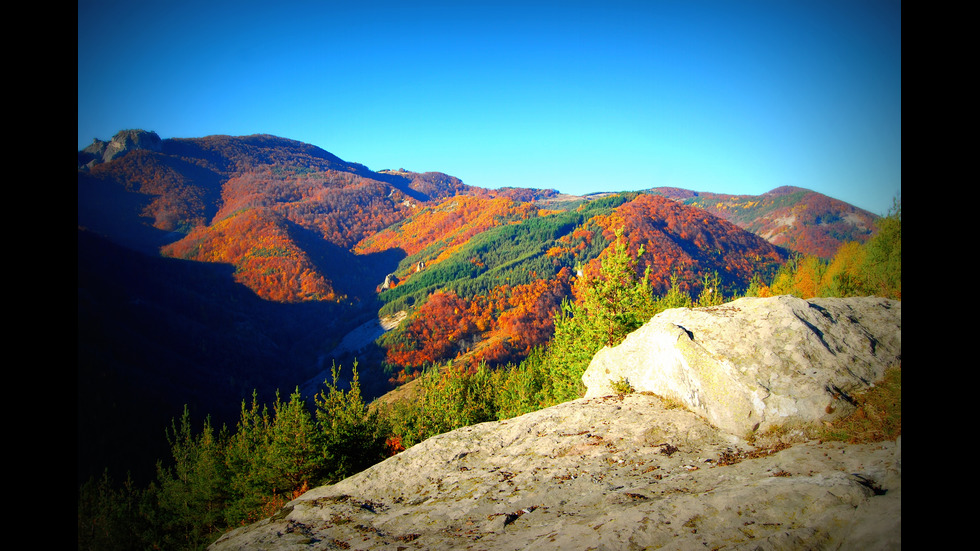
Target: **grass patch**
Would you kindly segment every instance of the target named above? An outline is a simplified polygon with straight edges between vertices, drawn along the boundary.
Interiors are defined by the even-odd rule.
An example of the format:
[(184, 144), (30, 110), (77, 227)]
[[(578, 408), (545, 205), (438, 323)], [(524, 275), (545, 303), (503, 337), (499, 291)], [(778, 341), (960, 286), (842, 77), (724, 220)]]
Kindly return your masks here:
[(770, 448), (779, 446), (783, 444), (792, 444), (822, 438), (822, 429), (818, 423), (811, 423), (799, 421), (788, 421), (787, 423), (771, 425), (760, 431), (750, 431), (745, 437), (746, 441), (755, 446), (763, 448)]
[(686, 404), (679, 399), (669, 396), (662, 395), (649, 391), (641, 391), (640, 394), (658, 398), (661, 402), (663, 408), (667, 410), (676, 409), (682, 409), (690, 411)]
[(883, 379), (874, 387), (856, 398), (858, 408), (853, 413), (832, 423), (821, 432), (821, 439), (857, 443), (892, 441), (901, 435), (901, 366), (887, 369)]

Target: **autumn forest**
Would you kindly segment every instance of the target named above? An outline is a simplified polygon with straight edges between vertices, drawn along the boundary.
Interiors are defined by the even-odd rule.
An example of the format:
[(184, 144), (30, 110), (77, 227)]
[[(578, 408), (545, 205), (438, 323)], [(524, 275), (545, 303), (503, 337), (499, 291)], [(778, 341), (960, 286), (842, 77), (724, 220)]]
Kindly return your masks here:
[[(196, 434), (191, 428), (207, 418), (225, 466), (221, 476), (255, 477), (231, 468), (233, 435), (218, 437), (218, 426), (236, 427), (239, 434), (275, 429), (278, 416), (335, 426), (326, 433), (334, 448), (311, 467), (263, 498), (259, 488), (241, 491), (228, 518), (185, 521), (186, 541), (167, 544), (195, 549), (231, 524), (263, 514), (302, 487), (350, 473), (335, 460), (354, 448), (373, 451), (355, 462), (367, 465), (430, 434), (470, 422), (514, 415), (577, 396), (576, 374), (595, 350), (667, 307), (712, 305), (738, 296), (784, 294), (808, 297), (872, 293), (900, 298), (900, 205), (885, 219), (808, 190), (784, 187), (761, 196), (724, 196), (667, 188), (570, 198), (554, 190), (474, 188), (447, 174), (391, 169), (374, 171), (307, 144), (271, 135), (163, 140), (161, 151), (135, 149), (112, 161), (90, 163), (90, 151), (78, 152), (78, 275), (79, 485), (103, 474), (134, 478), (127, 499), (153, 499), (159, 508), (178, 487), (177, 473), (158, 461), (183, 446), (199, 453), (210, 428)], [(398, 315), (404, 321), (353, 350), (339, 351), (342, 340), (364, 324)], [(386, 415), (366, 405), (391, 391), (411, 388), (418, 397), (415, 411), (392, 401)], [(464, 409), (424, 403), (459, 391)], [(427, 422), (428, 408), (462, 412), (452, 420)], [(109, 521), (92, 513), (106, 532), (93, 532), (93, 541), (110, 535)], [(362, 440), (337, 440), (339, 425)], [(255, 454), (241, 447), (236, 462)], [(152, 493), (132, 490), (152, 482)]]

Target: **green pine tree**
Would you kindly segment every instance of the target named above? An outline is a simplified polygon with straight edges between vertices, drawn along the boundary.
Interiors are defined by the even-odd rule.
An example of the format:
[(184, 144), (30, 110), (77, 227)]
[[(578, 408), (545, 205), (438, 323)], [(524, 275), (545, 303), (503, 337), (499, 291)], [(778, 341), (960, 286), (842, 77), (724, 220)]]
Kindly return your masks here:
[(326, 468), (322, 475), (329, 481), (336, 481), (356, 473), (382, 460), (386, 455), (385, 441), (390, 432), (389, 421), (381, 416), (378, 411), (368, 408), (362, 397), (356, 360), (349, 390), (345, 391), (339, 387), (339, 370), (337, 366), (332, 367), (332, 381), (324, 381), (325, 388), (314, 399), (316, 406), (316, 419), (324, 438), (323, 445)]
[(150, 488), (156, 498), (156, 522), (161, 538), (156, 544), (163, 548), (179, 549), (203, 547), (215, 538), (225, 526), (223, 509), (227, 499), (227, 475), (223, 455), (225, 432), (216, 433), (212, 427), (209, 418), (205, 419), (201, 432), (196, 435), (192, 432), (189, 410), (185, 407), (179, 425), (174, 422), (166, 434), (171, 447), (173, 462), (172, 466), (164, 466), (162, 462), (157, 463), (158, 488)]
[(596, 352), (604, 346), (614, 346), (652, 317), (659, 307), (649, 284), (649, 267), (642, 277), (636, 273), (637, 259), (645, 253), (641, 246), (635, 259), (631, 256), (621, 228), (616, 233), (616, 240), (613, 247), (601, 261), (601, 266), (598, 275), (580, 281), (580, 300), (576, 302), (566, 300), (555, 320), (555, 333), (549, 349), (547, 362), (550, 373), (547, 392), (550, 396), (547, 402), (558, 403), (580, 397), (585, 392), (581, 377)]

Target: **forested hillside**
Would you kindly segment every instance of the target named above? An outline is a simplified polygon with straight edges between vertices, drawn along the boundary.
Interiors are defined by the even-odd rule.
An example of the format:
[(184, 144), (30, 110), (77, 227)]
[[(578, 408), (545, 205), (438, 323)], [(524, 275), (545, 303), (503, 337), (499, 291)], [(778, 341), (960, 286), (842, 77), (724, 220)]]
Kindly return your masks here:
[(766, 239), (772, 243), (798, 253), (830, 259), (841, 245), (848, 242), (864, 243), (870, 238), (876, 228), (875, 223), (879, 216), (843, 202), (806, 189), (784, 186), (760, 195), (736, 195), (702, 192), (672, 188), (653, 188), (650, 192), (670, 198), (687, 205), (696, 206)]
[[(131, 457), (108, 446), (146, 451), (131, 435), (137, 432), (130, 421), (144, 418), (149, 425), (179, 415), (185, 403), (221, 422), (237, 417), (240, 401), (256, 390), (264, 401), (277, 390), (288, 390), (338, 363), (340, 388), (350, 384), (353, 360), (358, 359), (367, 399), (419, 376), (427, 367), (449, 361), (473, 369), (518, 365), (548, 346), (607, 258), (624, 253), (637, 260), (630, 269), (651, 296), (732, 296), (773, 278), (790, 257), (788, 251), (704, 209), (647, 193), (615, 193), (569, 198), (553, 190), (475, 188), (446, 173), (383, 169), (376, 172), (311, 145), (269, 135), (142, 140), (154, 148), (108, 148), (103, 141), (79, 153), (78, 188), (78, 314), (79, 430), (93, 455), (80, 459), (79, 478), (83, 479), (107, 457)], [(362, 323), (404, 310), (405, 322), (353, 356), (331, 357), (344, 336)], [(153, 399), (113, 399), (146, 395)], [(150, 134), (129, 130), (128, 137)], [(820, 222), (814, 232), (832, 227)]]
[[(787, 258), (785, 252), (721, 219), (656, 196), (641, 194), (621, 194), (583, 203), (574, 209), (559, 211), (508, 211), (492, 215), (499, 222), (460, 243), (456, 236), (467, 233), (470, 225), (459, 220), (463, 202), (456, 199), (422, 212), (368, 240), (376, 247), (383, 235), (391, 248), (403, 243), (409, 254), (399, 265), (398, 280), (379, 294), (383, 313), (418, 307), (403, 328), (384, 337), (389, 368), (416, 370), (425, 364), (465, 356), (472, 362), (487, 361), (492, 365), (520, 360), (534, 348), (550, 340), (553, 327), (550, 320), (572, 288), (574, 279), (593, 276), (601, 259), (608, 253), (616, 232), (623, 230), (631, 254), (645, 251), (635, 269), (657, 294), (668, 292), (674, 279), (680, 291), (697, 295), (702, 289), (705, 276), (717, 276), (721, 292), (733, 293), (748, 287), (753, 277), (770, 277)], [(440, 233), (435, 222), (452, 219)], [(431, 236), (421, 244), (415, 241), (420, 234)], [(431, 235), (448, 236), (438, 240)]]

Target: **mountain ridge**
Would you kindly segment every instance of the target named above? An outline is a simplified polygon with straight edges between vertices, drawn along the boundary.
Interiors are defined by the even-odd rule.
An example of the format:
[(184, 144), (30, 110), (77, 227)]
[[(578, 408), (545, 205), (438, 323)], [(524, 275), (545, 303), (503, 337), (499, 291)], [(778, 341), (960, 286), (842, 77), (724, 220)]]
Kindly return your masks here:
[[(141, 215), (153, 217), (153, 227), (169, 231), (210, 222), (208, 216), (216, 213), (214, 191), (233, 177), (255, 176), (256, 167), (301, 166), (303, 171), (327, 171), (387, 184), (389, 190), (407, 201), (424, 202), (466, 193), (492, 197), (502, 195), (522, 201), (549, 205), (562, 199), (567, 203), (594, 199), (609, 194), (604, 192), (575, 196), (564, 195), (556, 190), (525, 190), (518, 188), (487, 190), (466, 185), (458, 178), (437, 172), (414, 172), (403, 169), (372, 171), (362, 164), (345, 161), (317, 146), (266, 134), (243, 136), (213, 135), (200, 138), (173, 138), (162, 140), (153, 132), (126, 129), (107, 142), (95, 139), (93, 145), (79, 152), (79, 171), (95, 178), (107, 178), (105, 164), (123, 158), (132, 151), (141, 152), (121, 174), (128, 191), (153, 196), (164, 196), (170, 205), (168, 211), (150, 204)], [(828, 257), (845, 240), (865, 241), (873, 231), (876, 215), (814, 191), (784, 185), (761, 195), (734, 195), (666, 187), (650, 188), (642, 192), (665, 196), (681, 203), (701, 208), (763, 237), (777, 245), (786, 247), (800, 253)], [(832, 234), (814, 245), (799, 236), (804, 233), (810, 235), (817, 233)], [(180, 166), (158, 162), (161, 157), (184, 161), (190, 165)], [(114, 154), (99, 161), (96, 154), (110, 149)], [(797, 224), (793, 217), (793, 206), (797, 215), (804, 215)], [(135, 177), (140, 169), (153, 174)], [(202, 172), (186, 174), (193, 166)], [(212, 203), (209, 211), (200, 203)]]

